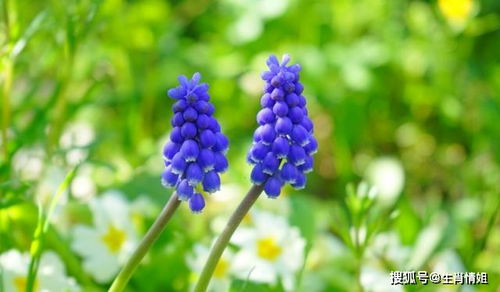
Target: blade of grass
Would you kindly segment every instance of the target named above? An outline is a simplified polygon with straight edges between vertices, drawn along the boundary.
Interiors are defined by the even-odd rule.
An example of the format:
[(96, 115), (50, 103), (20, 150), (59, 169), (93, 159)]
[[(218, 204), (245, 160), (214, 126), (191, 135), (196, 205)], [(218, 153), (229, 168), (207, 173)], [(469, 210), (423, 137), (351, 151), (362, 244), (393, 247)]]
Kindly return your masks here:
[(15, 59), (22, 51), (26, 46), (29, 40), (41, 27), (41, 26), (46, 18), (48, 13), (44, 10), (37, 14), (37, 15), (30, 24), (27, 28), (22, 36), (16, 42), (12, 50), (11, 55), (11, 59)]
[(31, 256), (28, 272), (26, 288), (26, 291), (32, 292), (34, 288), (39, 264), (42, 251), (43, 250), (44, 236), (47, 232), (50, 225), (50, 219), (62, 195), (68, 187), (73, 179), (79, 166), (78, 164), (68, 173), (62, 183), (58, 187), (57, 191), (50, 201), (46, 215), (43, 211), (43, 207), (39, 203), (39, 214), (38, 223), (34, 235), (30, 250)]

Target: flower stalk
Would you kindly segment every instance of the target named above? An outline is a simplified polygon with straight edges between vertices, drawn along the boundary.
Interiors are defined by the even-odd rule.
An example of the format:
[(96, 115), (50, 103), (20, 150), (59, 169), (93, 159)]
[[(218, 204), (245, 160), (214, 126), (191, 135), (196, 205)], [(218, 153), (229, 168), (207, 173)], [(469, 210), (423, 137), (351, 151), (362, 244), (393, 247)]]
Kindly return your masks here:
[(222, 233), (220, 235), (213, 246), (197, 283), (194, 289), (195, 292), (201, 292), (206, 290), (218, 262), (229, 242), (233, 234), (243, 219), (264, 189), (264, 185), (253, 185), (230, 218)]
[(178, 207), (180, 203), (177, 193), (174, 192), (157, 218), (141, 242), (127, 262), (113, 282), (108, 292), (114, 292), (123, 291), (135, 270), (145, 255), (152, 245), (157, 239), (167, 224)]

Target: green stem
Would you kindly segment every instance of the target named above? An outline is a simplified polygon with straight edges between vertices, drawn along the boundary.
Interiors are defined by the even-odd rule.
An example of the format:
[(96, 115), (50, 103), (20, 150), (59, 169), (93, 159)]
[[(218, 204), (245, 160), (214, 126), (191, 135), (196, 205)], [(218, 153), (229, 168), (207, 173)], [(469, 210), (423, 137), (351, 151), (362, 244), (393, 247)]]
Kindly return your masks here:
[(211, 250), (199, 279), (194, 289), (195, 292), (201, 292), (206, 290), (218, 262), (230, 240), (231, 237), (238, 226), (251, 207), (255, 202), (263, 190), (263, 186), (258, 186), (254, 185), (248, 192), (247, 194), (230, 218), (225, 228), (218, 238)]
[(157, 239), (172, 216), (178, 207), (180, 202), (176, 193), (174, 193), (170, 198), (158, 217), (150, 228), (141, 242), (123, 268), (115, 279), (108, 291), (113, 292), (123, 291), (135, 270), (151, 246)]
[(5, 0), (2, 6), (5, 29), (5, 34), (6, 42), (9, 47), (9, 54), (6, 54), (4, 60), (5, 64), (4, 71), (4, 81), (2, 91), (2, 109), (3, 107), (2, 116), (2, 140), (3, 148), (5, 159), (6, 164), (9, 165), (8, 136), (8, 130), (10, 122), (10, 95), (12, 83), (13, 67), (13, 61), (10, 57), (11, 42), (9, 13), (8, 2), (9, 1)]
[(2, 92), (2, 109), (3, 107), (2, 116), (3, 116), (2, 121), (2, 141), (5, 160), (7, 164), (9, 159), (8, 142), (8, 130), (10, 122), (10, 95), (12, 83), (13, 65), (11, 59), (6, 59), (5, 61), (4, 78), (4, 82)]

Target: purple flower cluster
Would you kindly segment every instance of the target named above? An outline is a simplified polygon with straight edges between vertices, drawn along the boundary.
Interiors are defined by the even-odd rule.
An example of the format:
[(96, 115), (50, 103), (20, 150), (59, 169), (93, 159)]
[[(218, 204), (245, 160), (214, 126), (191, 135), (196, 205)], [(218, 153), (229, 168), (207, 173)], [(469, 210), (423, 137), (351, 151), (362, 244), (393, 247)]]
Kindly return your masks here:
[(228, 148), (228, 140), (221, 132), (221, 128), (217, 120), (213, 117), (214, 107), (209, 101), (208, 87), (206, 83), (199, 83), (201, 77), (199, 73), (195, 73), (190, 81), (182, 74), (178, 79), (181, 85), (168, 91), (170, 97), (177, 100), (173, 106), (174, 114), (171, 121), (173, 129), (170, 135), (170, 140), (164, 145), (163, 154), (166, 167), (162, 174), (162, 184), (166, 187), (175, 187), (180, 200), (189, 201), (190, 209), (194, 212), (199, 212), (205, 207), (205, 202), (201, 193), (196, 190), (199, 184), (206, 193), (213, 193), (220, 189), (220, 179), (219, 174), (227, 170), (228, 164), (225, 154)]
[(275, 56), (270, 56), (266, 63), (270, 69), (262, 74), (262, 78), (265, 82), (264, 93), (261, 99), (262, 108), (257, 115), (257, 121), (260, 125), (254, 133), (253, 144), (248, 154), (248, 161), (254, 165), (251, 175), (252, 183), (259, 185), (264, 184), (264, 190), (268, 197), (274, 198), (279, 196), (282, 188), (286, 182), (296, 189), (304, 188), (306, 183), (305, 173), (312, 171), (313, 167), (313, 160), (312, 156), (317, 150), (317, 141), (313, 135), (313, 122), (309, 119), (306, 104), (306, 99), (302, 96), (303, 86), (299, 81), (299, 72), (301, 68), (298, 64), (287, 66), (290, 56), (284, 55), (281, 65)]

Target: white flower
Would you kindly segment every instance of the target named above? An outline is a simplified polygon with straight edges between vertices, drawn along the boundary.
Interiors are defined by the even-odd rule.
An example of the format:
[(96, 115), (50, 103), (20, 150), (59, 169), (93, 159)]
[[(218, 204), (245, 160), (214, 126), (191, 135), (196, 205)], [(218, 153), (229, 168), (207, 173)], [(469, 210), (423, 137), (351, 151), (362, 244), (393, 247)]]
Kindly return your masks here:
[(390, 205), (395, 201), (403, 189), (404, 181), (404, 170), (399, 160), (389, 157), (382, 157), (377, 159), (368, 166), (367, 176), (368, 180), (378, 191), (378, 197), (383, 204)]
[(253, 211), (250, 216), (253, 224), (253, 228), (240, 227), (233, 236), (232, 242), (240, 247), (240, 251), (235, 255), (233, 263), (233, 270), (236, 276), (242, 279), (248, 279), (252, 281), (273, 284), (277, 282), (279, 277), (282, 281), (283, 287), (288, 291), (293, 290), (295, 285), (295, 279), (296, 273), (303, 267), (305, 241), (300, 235), (298, 228), (290, 226), (284, 218), (268, 213)]
[(82, 165), (79, 169), (71, 184), (71, 194), (76, 198), (82, 200), (86, 200), (90, 199), (96, 195), (96, 186), (93, 179), (91, 175), (92, 171), (91, 167), (87, 165)]
[(19, 178), (23, 180), (34, 180), (39, 179), (42, 173), (45, 155), (42, 146), (34, 146), (36, 147), (28, 148), (25, 147), (18, 150), (13, 157), (12, 164), (14, 171)]
[(78, 123), (69, 124), (66, 128), (60, 139), (60, 145), (62, 149), (66, 150), (66, 161), (71, 165), (75, 165), (85, 160), (88, 156), (88, 150), (84, 148), (91, 144), (95, 137), (95, 132), (91, 125), (83, 122), (76, 122)]
[[(231, 279), (230, 278), (230, 270), (231, 270), (233, 254), (227, 249), (226, 249), (221, 257), (218, 262), (214, 271), (213, 276), (208, 287), (208, 291), (214, 291), (218, 292), (223, 291), (229, 291)], [(208, 247), (197, 243), (194, 247), (192, 254), (187, 256), (187, 263), (191, 270), (193, 274), (192, 281), (192, 285), (196, 282), (204, 266), (209, 254), (210, 250)]]
[(105, 283), (110, 281), (114, 277), (133, 251), (137, 243), (137, 237), (132, 220), (132, 216), (129, 204), (120, 192), (116, 191), (109, 191), (104, 194), (91, 200), (89, 204), (93, 215), (94, 226), (89, 226), (79, 225), (74, 228), (73, 235), (72, 249), (84, 258), (83, 267), (89, 273), (100, 283)]
[[(43, 292), (64, 291), (80, 291), (79, 287), (74, 279), (67, 277), (63, 263), (55, 253), (51, 251), (46, 251), (41, 256), (37, 277), (34, 284), (35, 291)], [(22, 254), (16, 250), (10, 250), (0, 255), (0, 270), (2, 270), (2, 280), (0, 290), (7, 292), (18, 292), (25, 291), (27, 282), (27, 275), (30, 258), (28, 254)]]

